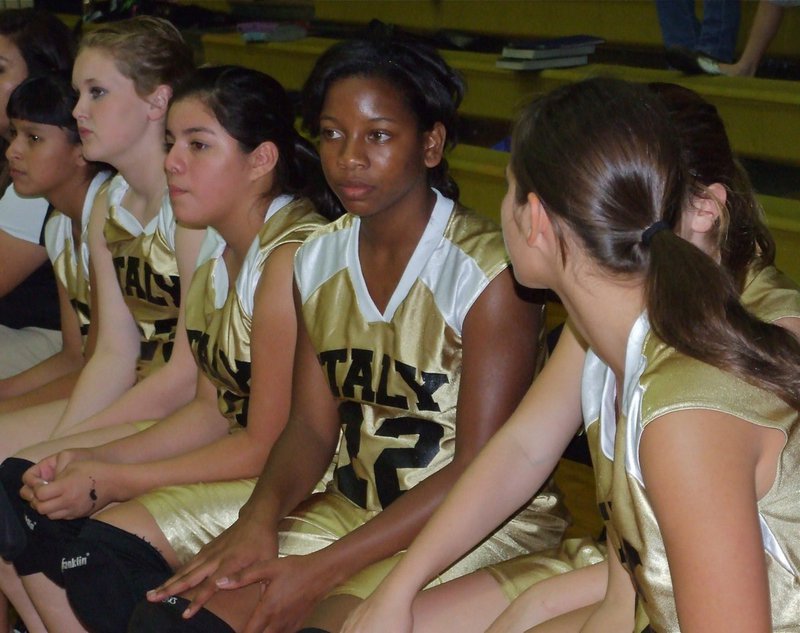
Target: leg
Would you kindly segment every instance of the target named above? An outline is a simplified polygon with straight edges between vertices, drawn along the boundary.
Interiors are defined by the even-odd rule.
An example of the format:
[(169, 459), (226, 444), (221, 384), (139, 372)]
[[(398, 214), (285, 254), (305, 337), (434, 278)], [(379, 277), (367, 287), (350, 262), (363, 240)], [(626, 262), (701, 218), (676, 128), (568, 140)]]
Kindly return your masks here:
[(754, 76), (758, 68), (760, 62), (770, 43), (777, 33), (785, 11), (784, 7), (773, 3), (768, 0), (761, 0), (757, 9), (742, 56), (735, 64), (719, 64), (720, 70), (723, 74), (731, 76)]
[(600, 602), (606, 591), (608, 575), (608, 566), (604, 562), (554, 576), (533, 585), (512, 602), (510, 606), (501, 614), (487, 630), (487, 633), (521, 633), (536, 625), (566, 613)]
[(123, 633), (134, 608), (144, 597), (147, 590), (167, 579), (177, 564), (177, 557), (156, 523), (142, 505), (135, 500), (114, 506), (101, 513), (94, 519), (87, 521), (76, 540), (64, 547), (61, 567), (66, 594), (75, 614), (91, 631), (107, 633)]
[(87, 633), (85, 629), (75, 616), (67, 601), (64, 590), (43, 574), (38, 573), (24, 577), (22, 582), (26, 591), (32, 598), (37, 613), (46, 626), (46, 631), (57, 631), (61, 633)]
[[(584, 631), (584, 627), (590, 619), (592, 615), (597, 609), (598, 605), (590, 605), (588, 606), (565, 614), (529, 629), (526, 633), (578, 633)], [(592, 629), (598, 632), (602, 631), (619, 630), (625, 629)]]
[(716, 60), (729, 62), (734, 59), (740, 19), (740, 0), (703, 0), (703, 18), (699, 37), (696, 43), (695, 51), (706, 54)]
[(483, 633), (500, 614), (509, 606), (509, 602), (497, 581), (486, 571), (478, 571), (421, 592), (414, 601), (412, 611), (414, 626), (414, 633), (433, 633), (450, 630), (466, 633)]
[(48, 456), (63, 450), (71, 448), (90, 448), (130, 436), (139, 430), (134, 424), (122, 424), (81, 432), (63, 437), (44, 441), (24, 448), (18, 452), (16, 456), (35, 463)]
[[(332, 632), (339, 631), (352, 610), (356, 608), (362, 600), (354, 596), (346, 595), (336, 595), (327, 598), (318, 603), (309, 617), (304, 624), (302, 631), (311, 630), (316, 630), (328, 632)], [(457, 628), (453, 630), (462, 630)]]
[(50, 438), (56, 427), (66, 406), (66, 400), (60, 400), (0, 416), (0, 461), (27, 447), (44, 441)]
[(700, 25), (695, 13), (694, 0), (656, 0), (656, 5), (658, 17), (664, 43), (667, 48), (676, 47), (681, 47), (691, 51), (694, 50), (700, 31)]
[(0, 587), (3, 593), (0, 600), (2, 604), (2, 616), (0, 620), (0, 630), (6, 633), (10, 628), (8, 613), (9, 602), (13, 605), (16, 612), (25, 624), (30, 633), (47, 633), (45, 627), (23, 587), (22, 583), (12, 565), (4, 561), (0, 561)]

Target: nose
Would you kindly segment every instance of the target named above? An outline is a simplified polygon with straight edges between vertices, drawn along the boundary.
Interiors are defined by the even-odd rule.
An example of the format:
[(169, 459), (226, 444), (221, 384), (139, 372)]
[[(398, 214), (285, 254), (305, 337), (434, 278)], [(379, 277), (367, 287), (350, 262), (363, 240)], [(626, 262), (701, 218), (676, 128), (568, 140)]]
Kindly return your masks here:
[(357, 137), (349, 137), (342, 143), (338, 159), (339, 166), (346, 169), (356, 169), (366, 167), (368, 163), (367, 155), (364, 150), (363, 142)]
[(167, 173), (172, 174), (176, 174), (182, 172), (185, 168), (185, 162), (182, 157), (177, 144), (175, 144), (168, 151), (164, 161), (164, 167)]
[(72, 111), (72, 115), (78, 122), (85, 118), (84, 97), (81, 93)]
[(12, 139), (5, 153), (7, 159), (15, 158), (19, 158), (20, 154), (20, 139), (19, 135), (15, 135)]

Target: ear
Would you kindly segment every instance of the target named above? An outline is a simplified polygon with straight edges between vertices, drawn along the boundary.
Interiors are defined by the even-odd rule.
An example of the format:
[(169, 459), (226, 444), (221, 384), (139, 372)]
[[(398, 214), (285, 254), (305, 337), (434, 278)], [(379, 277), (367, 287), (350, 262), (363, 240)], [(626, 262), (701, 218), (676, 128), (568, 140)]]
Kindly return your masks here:
[(526, 216), (523, 220), (523, 230), (525, 230), (526, 240), (529, 246), (534, 246), (543, 239), (547, 239), (553, 235), (552, 224), (546, 210), (539, 197), (534, 193), (530, 192), (527, 196), (527, 202), (522, 208), (522, 213)]
[[(704, 189), (703, 193), (692, 197), (690, 208), (684, 212), (685, 226), (691, 233), (705, 235), (713, 231), (719, 224), (720, 215), (726, 203), (727, 197), (727, 191), (721, 183), (713, 183)], [(685, 237), (691, 241), (691, 236), (683, 236)]]
[(444, 150), (446, 139), (446, 130), (444, 126), (441, 122), (436, 122), (430, 131), (423, 132), (424, 163), (427, 168), (431, 168), (435, 167), (441, 162)]
[(72, 149), (70, 153), (70, 162), (79, 168), (84, 168), (88, 164), (82, 153), (83, 148), (81, 143), (76, 143), (78, 144), (73, 145)]
[(170, 86), (161, 84), (145, 99), (149, 105), (149, 116), (151, 120), (158, 120), (166, 117), (170, 99), (172, 95), (172, 89)]
[(248, 156), (248, 163), (251, 173), (251, 177), (254, 181), (268, 174), (274, 170), (277, 164), (279, 157), (279, 152), (277, 147), (273, 142), (265, 141), (255, 148)]

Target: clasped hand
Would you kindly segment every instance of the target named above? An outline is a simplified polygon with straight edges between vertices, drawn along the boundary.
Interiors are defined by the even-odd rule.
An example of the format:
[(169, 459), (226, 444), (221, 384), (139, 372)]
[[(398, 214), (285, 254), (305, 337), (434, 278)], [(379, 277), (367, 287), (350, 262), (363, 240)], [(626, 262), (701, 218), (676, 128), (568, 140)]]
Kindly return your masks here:
[(30, 503), (33, 509), (53, 520), (78, 518), (89, 516), (111, 502), (103, 493), (104, 489), (103, 482), (109, 478), (103, 475), (109, 465), (91, 460), (92, 454), (89, 449), (70, 449), (47, 457), (28, 469), (23, 476), (23, 485), (20, 491), (21, 497)]

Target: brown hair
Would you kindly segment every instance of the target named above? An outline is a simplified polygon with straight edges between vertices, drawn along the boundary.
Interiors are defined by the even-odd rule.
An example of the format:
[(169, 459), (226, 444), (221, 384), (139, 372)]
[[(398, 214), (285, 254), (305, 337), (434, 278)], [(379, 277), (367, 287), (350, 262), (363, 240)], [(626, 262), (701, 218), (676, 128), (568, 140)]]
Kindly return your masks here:
[(759, 321), (743, 308), (731, 277), (707, 255), (672, 231), (665, 230), (655, 233), (646, 245), (641, 234), (655, 222), (678, 219), (689, 182), (682, 160), (680, 141), (661, 102), (645, 88), (618, 80), (597, 78), (560, 88), (527, 106), (516, 125), (512, 141), (511, 170), (517, 182), (519, 203), (531, 192), (538, 195), (559, 235), (564, 260), (568, 254), (562, 227), (566, 226), (592, 259), (610, 273), (644, 278), (646, 306), (652, 329), (662, 340), (684, 354), (710, 364), (777, 395), (792, 406), (800, 409), (800, 343), (783, 328)]
[[(681, 147), (682, 159), (689, 173), (689, 195), (703, 196), (705, 187), (717, 182), (727, 189), (727, 199), (722, 211), (716, 237), (722, 265), (732, 277), (739, 291), (743, 290), (747, 272), (751, 267), (758, 270), (774, 263), (775, 243), (765, 223), (763, 210), (757, 201), (747, 173), (733, 154), (724, 125), (716, 108), (691, 89), (669, 83), (650, 83), (647, 88), (657, 94), (667, 109), (678, 136)], [(673, 226), (678, 222), (676, 218), (667, 218)]]
[(177, 29), (169, 21), (149, 16), (138, 16), (130, 19), (104, 24), (86, 33), (80, 42), (79, 53), (89, 48), (101, 48), (114, 58), (116, 66), (120, 73), (133, 81), (137, 94), (143, 97), (150, 94), (160, 85), (173, 86), (191, 72), (194, 67), (192, 50), (185, 42)]

